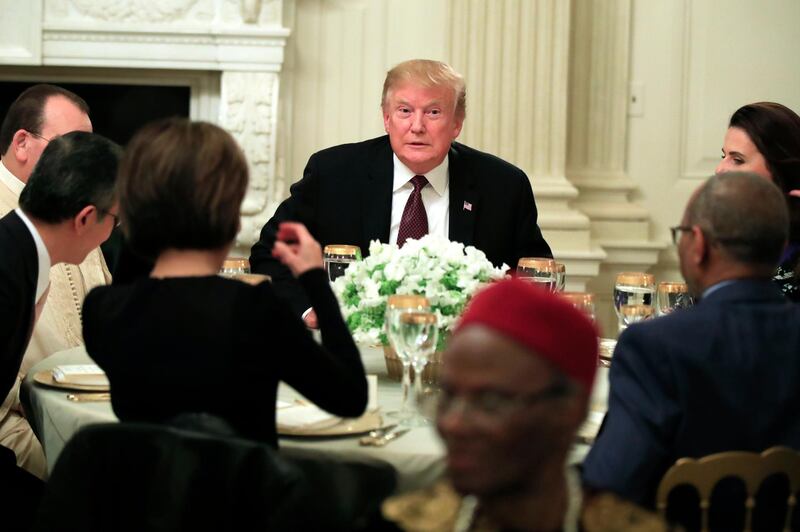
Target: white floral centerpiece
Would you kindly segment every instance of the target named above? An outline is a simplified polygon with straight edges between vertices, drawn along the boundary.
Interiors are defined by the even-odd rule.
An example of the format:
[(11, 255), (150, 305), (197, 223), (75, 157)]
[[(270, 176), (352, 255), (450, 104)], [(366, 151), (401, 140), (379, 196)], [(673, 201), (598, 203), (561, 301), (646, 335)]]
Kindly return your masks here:
[(344, 318), (356, 341), (373, 345), (377, 343), (387, 344), (384, 329), (384, 319), (387, 297), (394, 294), (416, 294), (426, 296), (440, 323), (439, 345), (441, 349), (448, 331), (452, 328), (471, 296), (484, 284), (490, 281), (503, 278), (508, 266), (504, 264), (501, 268), (495, 268), (482, 251), (435, 235), (427, 235), (418, 240), (409, 239), (402, 248), (374, 241), (370, 242), (369, 256), (363, 260), (351, 264), (343, 275), (333, 283), (334, 292), (338, 297)]

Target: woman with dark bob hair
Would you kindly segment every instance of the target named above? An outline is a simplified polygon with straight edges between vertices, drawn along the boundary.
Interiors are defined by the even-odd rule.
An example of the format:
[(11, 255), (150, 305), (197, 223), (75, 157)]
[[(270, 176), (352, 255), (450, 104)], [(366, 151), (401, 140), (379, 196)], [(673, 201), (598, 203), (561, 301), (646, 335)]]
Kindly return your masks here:
[(301, 224), (287, 223), (280, 227), (272, 253), (295, 274), (314, 304), (322, 333), (322, 345), (317, 344), (300, 319), (275, 294), (269, 282), (253, 285), (217, 275), (238, 231), (240, 210), (249, 179), (246, 159), (231, 135), (215, 125), (170, 118), (145, 126), (131, 139), (120, 164), (118, 187), (122, 228), (133, 250), (155, 261), (151, 275), (130, 284), (98, 287), (87, 296), (83, 309), (84, 333), (87, 352), (107, 374), (111, 385), (113, 410), (122, 421), (166, 422), (183, 413), (206, 412), (225, 419), (239, 435), (277, 445), (275, 410), (278, 383), (283, 380), (325, 410), (342, 417), (358, 417), (367, 404), (367, 385), (361, 358), (340, 313), (324, 271), (320, 246)]
[(724, 142), (722, 160), (716, 169), (717, 173), (736, 170), (753, 172), (773, 181), (784, 192), (790, 214), (789, 242), (775, 275), (774, 279), (788, 298), (794, 301), (800, 301), (800, 116), (790, 109), (780, 104), (771, 102), (760, 102), (743, 106), (732, 115)]

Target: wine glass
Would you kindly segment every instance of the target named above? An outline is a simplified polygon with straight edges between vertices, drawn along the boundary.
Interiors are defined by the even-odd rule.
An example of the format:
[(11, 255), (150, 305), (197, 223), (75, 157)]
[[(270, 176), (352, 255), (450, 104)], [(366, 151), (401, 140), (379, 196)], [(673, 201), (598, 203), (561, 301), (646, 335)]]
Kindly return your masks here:
[(553, 259), (533, 257), (534, 258), (520, 258), (517, 267), (517, 277), (523, 280), (535, 283), (538, 285), (551, 291), (555, 291), (557, 286), (557, 270), (556, 263)]
[(223, 262), (222, 267), (219, 272), (219, 275), (226, 277), (233, 277), (242, 274), (251, 274), (249, 259), (242, 257), (227, 257)]
[(556, 284), (556, 290), (559, 292), (564, 292), (565, 288), (566, 278), (566, 269), (564, 263), (555, 262), (556, 269), (556, 273), (557, 277)]
[(427, 312), (430, 306), (428, 301), (424, 296), (411, 294), (405, 295), (396, 294), (388, 297), (385, 315), (385, 330), (388, 341), (395, 351), (402, 364), (402, 399), (400, 411), (386, 413), (387, 415), (401, 419), (406, 419), (414, 415), (408, 404), (408, 397), (411, 384), (412, 359), (401, 343), (400, 336), (399, 318), (403, 313), (414, 312)]
[(659, 316), (667, 315), (677, 309), (687, 308), (692, 306), (694, 302), (688, 291), (687, 283), (679, 282), (659, 282), (657, 290), (657, 303)]
[(592, 293), (580, 292), (562, 292), (560, 295), (572, 304), (576, 308), (584, 312), (592, 321), (596, 321), (596, 314), (594, 300), (594, 296)]
[(631, 324), (650, 318), (654, 315), (654, 303), (655, 287), (654, 276), (648, 273), (634, 272), (624, 272), (617, 275), (614, 288), (614, 305), (619, 321), (619, 331), (621, 332)]
[[(414, 377), (414, 388), (416, 400), (418, 404), (423, 397), (422, 380), (422, 375), (431, 355), (435, 352), (438, 338), (438, 322), (437, 315), (433, 312), (427, 311), (413, 311), (400, 313), (397, 317), (397, 338), (401, 348), (407, 355), (415, 372)], [(410, 426), (422, 426), (428, 424), (428, 421), (418, 413), (407, 419), (403, 423)]]
[(328, 275), (330, 281), (333, 282), (337, 278), (343, 275), (349, 264), (361, 260), (361, 252), (359, 246), (349, 245), (325, 245), (323, 255), (324, 268)]

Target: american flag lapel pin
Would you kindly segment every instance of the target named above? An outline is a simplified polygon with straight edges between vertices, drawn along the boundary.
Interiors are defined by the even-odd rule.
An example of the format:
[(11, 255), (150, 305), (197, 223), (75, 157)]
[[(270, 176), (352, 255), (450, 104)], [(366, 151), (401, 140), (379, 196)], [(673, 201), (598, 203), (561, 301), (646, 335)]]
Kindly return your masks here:
[(473, 207), (472, 203), (465, 201), (464, 200), (463, 206), (463, 210), (471, 212)]

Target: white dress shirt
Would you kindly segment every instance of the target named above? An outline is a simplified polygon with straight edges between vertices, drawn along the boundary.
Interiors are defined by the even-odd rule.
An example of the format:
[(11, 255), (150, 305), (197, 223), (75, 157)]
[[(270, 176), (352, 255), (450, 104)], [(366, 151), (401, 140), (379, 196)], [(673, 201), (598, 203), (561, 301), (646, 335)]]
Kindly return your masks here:
[[(444, 159), (442, 163), (424, 175), (430, 184), (422, 189), (421, 194), (428, 221), (428, 232), (449, 238), (449, 156)], [(396, 243), (403, 212), (414, 186), (409, 182), (416, 174), (409, 169), (393, 153), (393, 162), (394, 170), (390, 233), (389, 238), (389, 243)]]

